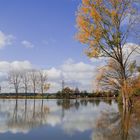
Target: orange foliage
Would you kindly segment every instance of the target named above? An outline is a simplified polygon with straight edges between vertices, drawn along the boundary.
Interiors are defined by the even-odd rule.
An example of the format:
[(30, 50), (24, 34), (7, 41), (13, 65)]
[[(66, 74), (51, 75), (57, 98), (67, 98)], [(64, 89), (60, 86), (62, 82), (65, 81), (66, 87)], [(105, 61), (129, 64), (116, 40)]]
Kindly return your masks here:
[[(78, 32), (76, 36), (77, 40), (78, 40), (81, 42), (90, 46), (90, 52), (91, 54), (93, 51), (93, 56), (92, 54), (93, 58), (95, 53), (96, 55), (94, 56), (97, 56), (96, 50), (98, 50), (105, 46), (106, 45), (105, 42), (108, 35), (109, 37), (111, 32), (117, 30), (115, 29), (118, 23), (120, 23), (121, 18), (121, 14), (120, 13), (122, 12), (125, 5), (125, 3), (121, 0), (105, 0), (107, 1), (101, 0), (82, 0), (82, 3), (77, 13), (77, 22)], [(116, 35), (116, 38), (111, 42), (117, 42), (118, 44), (120, 43), (116, 41), (114, 41), (118, 39)], [(91, 45), (92, 46), (94, 47), (91, 48)], [(101, 50), (100, 53), (102, 52)]]
[(135, 93), (138, 89), (140, 92), (140, 74), (138, 77), (132, 80), (132, 83), (130, 87), (129, 85), (129, 89), (133, 90), (132, 91), (132, 93), (136, 94)]

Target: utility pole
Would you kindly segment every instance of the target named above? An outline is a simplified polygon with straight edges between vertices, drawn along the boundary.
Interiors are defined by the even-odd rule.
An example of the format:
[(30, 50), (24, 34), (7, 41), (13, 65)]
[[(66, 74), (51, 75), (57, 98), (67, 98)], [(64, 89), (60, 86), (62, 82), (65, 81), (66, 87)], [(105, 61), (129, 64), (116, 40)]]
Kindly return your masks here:
[(63, 79), (62, 82), (62, 92), (65, 87), (65, 83)]
[(0, 85), (0, 92), (1, 94), (1, 89), (2, 89)]

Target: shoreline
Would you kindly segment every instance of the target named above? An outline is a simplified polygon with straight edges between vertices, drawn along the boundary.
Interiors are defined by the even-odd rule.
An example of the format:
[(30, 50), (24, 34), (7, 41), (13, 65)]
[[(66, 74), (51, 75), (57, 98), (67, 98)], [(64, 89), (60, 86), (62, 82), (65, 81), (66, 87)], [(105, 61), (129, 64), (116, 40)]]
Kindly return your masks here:
[(70, 98), (63, 98), (49, 97), (44, 97), (42, 98), (42, 96), (37, 96), (34, 98), (34, 96), (27, 96), (29, 97), (23, 96), (17, 96), (19, 97), (12, 96), (14, 97), (10, 96), (12, 97), (6, 96), (0, 96), (0, 99), (43, 99), (43, 100), (46, 99), (58, 99), (62, 100), (60, 99), (67, 100), (73, 100), (71, 99), (75, 100), (74, 99), (80, 100), (78, 99), (83, 100), (93, 100), (94, 99), (95, 100), (100, 99), (104, 99), (108, 100), (117, 99), (117, 97), (82, 97), (74, 98), (76, 97)]

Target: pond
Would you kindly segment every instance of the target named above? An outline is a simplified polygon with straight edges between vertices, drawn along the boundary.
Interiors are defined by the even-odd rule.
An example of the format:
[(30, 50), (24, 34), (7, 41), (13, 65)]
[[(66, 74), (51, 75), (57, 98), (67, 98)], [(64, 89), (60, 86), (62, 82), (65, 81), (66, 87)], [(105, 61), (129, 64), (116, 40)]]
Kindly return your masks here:
[(137, 114), (131, 111), (131, 112), (124, 116), (121, 109), (119, 109), (117, 102), (114, 100), (54, 100), (16, 100), (12, 99), (12, 100), (8, 99), (2, 100), (1, 98), (0, 103), (0, 139), (3, 140), (113, 140), (140, 140), (140, 115)]

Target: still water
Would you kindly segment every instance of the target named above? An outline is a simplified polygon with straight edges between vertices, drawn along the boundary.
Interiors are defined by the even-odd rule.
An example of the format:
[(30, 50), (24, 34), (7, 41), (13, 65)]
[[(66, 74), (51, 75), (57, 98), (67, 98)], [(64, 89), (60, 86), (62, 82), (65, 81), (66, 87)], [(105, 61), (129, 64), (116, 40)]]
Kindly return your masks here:
[(3, 140), (113, 140), (140, 140), (140, 116), (132, 111), (126, 115), (122, 115), (122, 111), (118, 107), (117, 101), (111, 100), (113, 101), (97, 100), (38, 100), (23, 100), (0, 100), (0, 139)]

